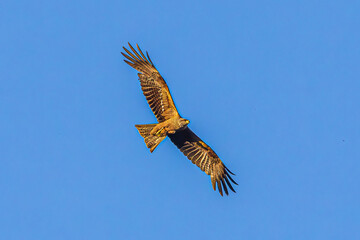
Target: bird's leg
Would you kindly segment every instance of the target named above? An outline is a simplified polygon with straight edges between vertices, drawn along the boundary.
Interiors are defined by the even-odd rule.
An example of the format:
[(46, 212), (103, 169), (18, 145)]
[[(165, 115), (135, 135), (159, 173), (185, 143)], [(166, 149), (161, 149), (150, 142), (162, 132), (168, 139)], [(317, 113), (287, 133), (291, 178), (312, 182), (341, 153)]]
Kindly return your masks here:
[(164, 130), (164, 127), (161, 127), (155, 134), (155, 135), (160, 136), (162, 135), (162, 131)]
[(167, 133), (172, 134), (176, 133), (175, 132), (175, 131), (171, 126), (171, 122), (169, 120), (159, 123), (151, 130), (150, 134), (158, 136), (163, 136), (167, 134)]
[(150, 133), (151, 135), (160, 136), (164, 134), (165, 126), (163, 123), (160, 123), (158, 124), (152, 129)]
[(159, 135), (159, 134), (163, 129), (165, 127), (159, 126), (158, 125), (156, 126), (151, 130), (150, 134), (153, 135)]

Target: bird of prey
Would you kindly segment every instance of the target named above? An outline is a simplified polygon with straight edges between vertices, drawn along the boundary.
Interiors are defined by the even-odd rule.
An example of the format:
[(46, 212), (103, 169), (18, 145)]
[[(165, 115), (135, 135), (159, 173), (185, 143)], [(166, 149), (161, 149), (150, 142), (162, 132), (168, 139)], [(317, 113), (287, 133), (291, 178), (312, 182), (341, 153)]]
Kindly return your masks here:
[(152, 153), (156, 147), (168, 136), (173, 143), (177, 146), (184, 155), (208, 175), (210, 175), (213, 188), (216, 192), (216, 185), (221, 196), (223, 196), (223, 190), (228, 196), (228, 186), (234, 193), (235, 191), (230, 182), (237, 184), (231, 177), (230, 174), (234, 175), (224, 164), (215, 152), (193, 132), (188, 128), (189, 120), (182, 118), (178, 112), (166, 83), (154, 65), (146, 51), (146, 57), (137, 44), (137, 51), (129, 44), (130, 50), (123, 47), (126, 53), (121, 53), (127, 60), (124, 61), (139, 72), (138, 75), (140, 82), (141, 88), (152, 111), (157, 119), (158, 123), (154, 124), (139, 125), (135, 125), (141, 135), (144, 139), (146, 145)]

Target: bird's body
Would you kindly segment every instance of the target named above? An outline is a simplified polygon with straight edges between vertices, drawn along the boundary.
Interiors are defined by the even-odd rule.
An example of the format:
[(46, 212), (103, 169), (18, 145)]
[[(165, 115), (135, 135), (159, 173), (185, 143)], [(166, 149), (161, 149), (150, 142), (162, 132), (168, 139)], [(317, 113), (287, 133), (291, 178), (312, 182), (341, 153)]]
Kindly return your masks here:
[(169, 134), (174, 134), (178, 131), (182, 131), (186, 127), (189, 122), (189, 121), (183, 118), (182, 118), (178, 115), (156, 124), (136, 125), (135, 126), (139, 131), (139, 132), (144, 138), (146, 144), (149, 149), (150, 147), (150, 151), (153, 152), (160, 142), (165, 139), (165, 137)]
[(180, 117), (180, 116), (176, 116), (174, 117), (164, 121), (157, 124), (151, 132), (151, 134), (157, 134), (159, 131), (168, 134), (173, 134), (177, 131), (179, 130), (183, 130), (187, 125), (190, 122), (186, 119)]
[(195, 134), (188, 128), (189, 120), (182, 118), (176, 108), (167, 85), (162, 77), (153, 64), (148, 54), (145, 56), (138, 45), (138, 52), (129, 44), (131, 51), (123, 47), (127, 54), (121, 53), (130, 61), (123, 60), (134, 68), (139, 71), (138, 75), (142, 90), (147, 100), (149, 105), (157, 119), (159, 123), (155, 124), (135, 125), (150, 151), (153, 152), (158, 145), (162, 141), (168, 136), (171, 140), (180, 150), (186, 156), (203, 171), (210, 176), (214, 190), (216, 190), (216, 184), (221, 195), (223, 195), (222, 188), (228, 194), (227, 186), (235, 192), (230, 182), (236, 183), (230, 176), (231, 172), (222, 162), (215, 152)]

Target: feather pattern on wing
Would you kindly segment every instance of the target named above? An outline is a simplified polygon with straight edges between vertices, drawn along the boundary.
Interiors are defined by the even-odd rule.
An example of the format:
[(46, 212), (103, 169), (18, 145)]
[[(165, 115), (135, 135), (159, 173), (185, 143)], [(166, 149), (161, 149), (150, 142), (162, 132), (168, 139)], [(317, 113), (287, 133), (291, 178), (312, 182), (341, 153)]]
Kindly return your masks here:
[(168, 134), (168, 136), (171, 140), (180, 150), (183, 154), (203, 171), (207, 174), (210, 175), (213, 188), (216, 190), (216, 185), (221, 195), (223, 195), (223, 189), (226, 195), (228, 195), (228, 186), (234, 193), (235, 191), (229, 181), (237, 185), (237, 183), (231, 178), (230, 174), (234, 175), (223, 163), (214, 151), (205, 143), (194, 133), (187, 127), (184, 130), (178, 131), (174, 134)]
[(129, 50), (124, 47), (124, 49), (127, 54), (123, 53), (121, 54), (130, 61), (124, 60), (126, 63), (140, 72), (138, 75), (143, 93), (145, 96), (151, 109), (159, 122), (162, 122), (175, 116), (179, 115), (172, 98), (168, 87), (166, 83), (160, 74), (155, 67), (146, 51), (146, 57), (137, 44), (138, 53), (129, 43), (129, 46), (132, 51)]

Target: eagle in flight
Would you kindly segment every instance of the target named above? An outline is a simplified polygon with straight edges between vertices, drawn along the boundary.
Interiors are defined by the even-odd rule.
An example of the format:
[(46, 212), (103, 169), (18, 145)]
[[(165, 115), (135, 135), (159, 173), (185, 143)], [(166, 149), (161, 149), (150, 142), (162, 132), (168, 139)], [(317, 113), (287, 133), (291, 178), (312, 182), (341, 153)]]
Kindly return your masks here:
[(189, 120), (181, 117), (176, 108), (168, 87), (166, 83), (154, 65), (146, 51), (146, 57), (137, 44), (137, 51), (129, 44), (131, 51), (123, 47), (126, 53), (121, 53), (127, 60), (124, 61), (139, 72), (138, 75), (143, 93), (145, 96), (149, 105), (157, 119), (158, 123), (154, 124), (138, 125), (134, 125), (144, 139), (146, 145), (152, 153), (156, 147), (168, 136), (173, 143), (177, 146), (184, 155), (208, 175), (210, 175), (213, 188), (216, 192), (216, 184), (220, 194), (223, 196), (223, 190), (228, 196), (228, 186), (234, 193), (235, 191), (230, 182), (237, 184), (231, 177), (230, 174), (234, 175), (224, 164), (213, 150), (194, 133), (188, 128)]

